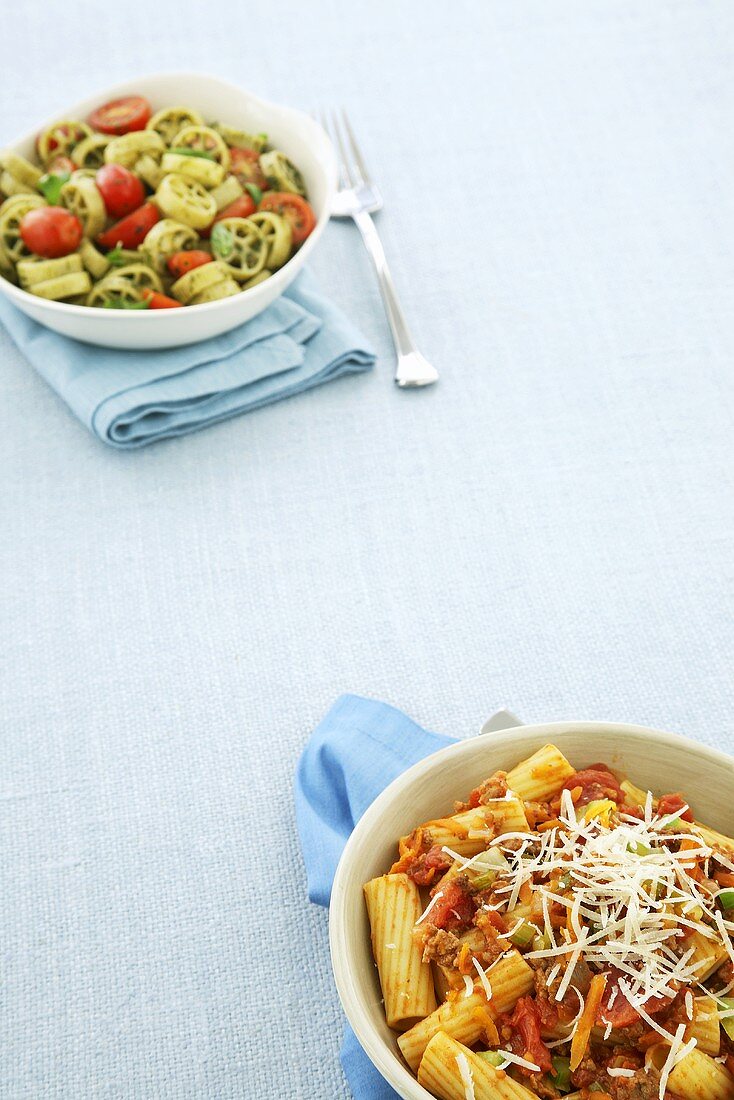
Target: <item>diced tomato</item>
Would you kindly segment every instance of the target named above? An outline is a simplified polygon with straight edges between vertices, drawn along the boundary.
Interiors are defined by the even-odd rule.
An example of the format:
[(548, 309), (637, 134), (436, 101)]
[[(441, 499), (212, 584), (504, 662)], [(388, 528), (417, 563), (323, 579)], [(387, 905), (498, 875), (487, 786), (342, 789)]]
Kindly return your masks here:
[(534, 999), (529, 996), (523, 996), (517, 1001), (509, 1025), (518, 1031), (524, 1051), (523, 1057), (535, 1064), (544, 1072), (550, 1072), (552, 1065), (550, 1053), (540, 1034), (541, 1022), (540, 1012)]
[[(613, 969), (608, 973), (606, 985), (597, 1016), (597, 1025), (604, 1026), (610, 1022), (616, 1028), (627, 1028), (638, 1022), (641, 1018), (638, 1012), (628, 1000), (619, 984), (619, 979), (623, 976), (620, 971)], [(643, 1006), (646, 1013), (653, 1016), (672, 1004), (673, 997), (654, 997), (648, 999)], [(615, 989), (617, 994), (613, 996)]]
[(149, 231), (160, 219), (161, 215), (156, 206), (151, 203), (146, 203), (106, 230), (97, 237), (97, 243), (103, 248), (112, 250), (118, 243), (127, 249), (135, 249), (140, 245)]
[(254, 184), (262, 190), (266, 190), (269, 185), (259, 163), (259, 155), (255, 150), (235, 147), (231, 147), (230, 152), (230, 172), (236, 176), (243, 187), (248, 183)]
[(472, 921), (476, 907), (471, 897), (462, 887), (460, 883), (454, 881), (441, 889), (441, 896), (426, 919), (437, 928), (450, 930), (468, 925)]
[(169, 271), (176, 279), (180, 278), (188, 272), (207, 263), (212, 262), (213, 258), (210, 254), (202, 250), (192, 250), (188, 251), (180, 251), (170, 256), (167, 261), (167, 266)]
[(291, 223), (293, 244), (297, 245), (301, 243), (308, 237), (315, 227), (316, 223), (316, 216), (310, 204), (301, 196), (286, 192), (277, 192), (269, 191), (263, 197), (259, 205), (259, 210), (275, 212), (285, 218)]
[(439, 845), (434, 845), (429, 851), (416, 857), (414, 864), (408, 870), (408, 875), (419, 885), (426, 886), (432, 883), (437, 873), (446, 871), (452, 862)]
[(142, 96), (135, 95), (120, 98), (105, 104), (93, 111), (88, 120), (90, 124), (94, 129), (106, 134), (121, 135), (130, 132), (143, 130), (151, 117), (152, 111), (150, 103)]
[(200, 231), (200, 237), (209, 238), (214, 224), (222, 219), (236, 217), (244, 218), (248, 217), (255, 212), (257, 208), (255, 203), (248, 192), (235, 200), (221, 211), (217, 215), (211, 225)]
[(680, 793), (670, 793), (662, 796), (659, 800), (657, 806), (657, 813), (661, 816), (666, 816), (674, 813), (683, 820), (691, 822), (695, 819), (686, 801)]
[(625, 795), (618, 781), (605, 764), (601, 763), (574, 773), (563, 783), (563, 788), (572, 791), (577, 787), (581, 787), (581, 794), (575, 802), (576, 806), (584, 806), (593, 801), (604, 799), (614, 800), (619, 806), (625, 801)]
[(495, 929), (502, 934), (506, 933), (509, 930), (506, 922), (499, 912), (490, 909), (485, 911), (486, 913), (486, 921)]
[(144, 299), (149, 302), (149, 309), (164, 309), (181, 307), (182, 303), (161, 293), (145, 288), (141, 292)]
[(27, 247), (36, 255), (49, 259), (64, 257), (75, 251), (83, 237), (83, 228), (79, 219), (67, 210), (57, 206), (47, 206), (31, 210), (22, 218), (19, 228), (21, 238)]
[(138, 209), (145, 202), (145, 190), (141, 180), (126, 168), (119, 164), (111, 163), (103, 165), (96, 173), (95, 181), (104, 201), (107, 212), (111, 217), (121, 218)]

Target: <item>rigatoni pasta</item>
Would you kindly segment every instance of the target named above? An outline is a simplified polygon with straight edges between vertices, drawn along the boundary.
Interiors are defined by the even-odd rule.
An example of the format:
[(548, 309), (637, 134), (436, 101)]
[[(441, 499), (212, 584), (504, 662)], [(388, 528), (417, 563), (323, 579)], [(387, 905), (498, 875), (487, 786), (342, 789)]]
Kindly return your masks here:
[[(397, 859), (387, 873), (364, 887), (388, 1022), (401, 1031), (397, 1043), (404, 1060), (424, 1087), (441, 1100), (527, 1100), (528, 1096), (596, 1100), (734, 1100), (734, 996), (734, 841), (697, 823), (682, 794), (653, 795), (599, 763), (578, 771), (553, 744), (545, 746), (507, 772), (494, 772), (449, 814), (422, 823), (399, 841)], [(408, 1029), (399, 996), (414, 1010), (417, 973), (424, 984), (433, 972), (437, 997), (432, 1009), (417, 1013)], [(385, 959), (387, 935), (400, 944), (400, 966)]]

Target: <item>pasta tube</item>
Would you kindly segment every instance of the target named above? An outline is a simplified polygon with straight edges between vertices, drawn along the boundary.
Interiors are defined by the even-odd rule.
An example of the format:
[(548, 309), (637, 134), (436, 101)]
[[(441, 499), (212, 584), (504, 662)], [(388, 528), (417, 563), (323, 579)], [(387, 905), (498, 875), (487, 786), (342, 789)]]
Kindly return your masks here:
[(240, 286), (232, 279), (228, 277), (210, 286), (190, 300), (189, 304), (194, 305), (201, 304), (236, 295), (240, 292)]
[(17, 265), (17, 272), (21, 286), (27, 289), (40, 282), (72, 273), (81, 272), (83, 268), (81, 255), (75, 253), (65, 257), (47, 260), (28, 260), (20, 261)]
[(490, 1063), (444, 1032), (439, 1032), (427, 1047), (418, 1071), (418, 1080), (421, 1085), (441, 1100), (465, 1100), (472, 1095), (475, 1100), (536, 1100), (536, 1094), (515, 1081), (502, 1070), (497, 1069)]
[(430, 834), (434, 845), (445, 846), (463, 857), (471, 857), (485, 850), (492, 838), (502, 832), (514, 831), (529, 832), (529, 826), (522, 802), (516, 799), (493, 799), (483, 805), (450, 816), (425, 823), (421, 828)]
[(225, 267), (232, 278), (240, 282), (249, 280), (265, 267), (268, 256), (269, 245), (265, 236), (251, 218), (239, 218), (221, 218), (212, 234), (212, 250), (214, 255)]
[(698, 981), (704, 981), (715, 972), (727, 957), (727, 950), (723, 943), (718, 940), (710, 938), (697, 931), (692, 931), (688, 937), (686, 943), (687, 949), (693, 948), (692, 963), (701, 965), (697, 972)]
[(264, 269), (241, 285), (241, 289), (245, 290), (257, 285), (262, 282), (266, 281), (272, 275), (272, 271), (268, 269)]
[(78, 167), (97, 171), (105, 162), (104, 155), (111, 138), (106, 134), (95, 133), (79, 142), (71, 151), (71, 158)]
[(692, 1037), (696, 1038), (698, 1049), (711, 1056), (718, 1056), (721, 1044), (721, 1032), (716, 999), (709, 996), (694, 997), (694, 1012), (693, 1019), (686, 1032), (685, 1037), (686, 1041)]
[(222, 183), (211, 191), (214, 198), (217, 206), (217, 211), (220, 212), (244, 194), (244, 190), (238, 179), (233, 174), (225, 177)]
[(92, 285), (89, 274), (85, 271), (65, 275), (29, 285), (28, 290), (33, 294), (51, 300), (60, 300), (86, 294), (90, 291)]
[(222, 166), (225, 171), (229, 168), (231, 158), (229, 150), (222, 137), (213, 128), (202, 125), (188, 125), (181, 128), (174, 136), (171, 143), (171, 150), (175, 151), (182, 148), (196, 150), (206, 153)]
[(475, 1010), (489, 1006), (492, 1014), (509, 1012), (520, 997), (530, 992), (534, 985), (533, 970), (516, 950), (512, 950), (492, 967), (486, 975), (492, 990), (492, 999), (488, 1002), (483, 985), (475, 984), (474, 993), (468, 997), (462, 992), (456, 997), (443, 1003), (432, 1013), (398, 1038), (398, 1043), (406, 1061), (414, 1071), (420, 1061), (427, 1044), (440, 1030), (469, 1045), (475, 1043), (481, 1036), (483, 1029), (481, 1014)]
[(214, 123), (212, 127), (215, 130), (221, 135), (227, 146), (237, 148), (251, 149), (257, 152), (261, 152), (265, 145), (267, 140), (267, 135), (260, 133), (254, 135), (250, 133), (227, 125), (222, 123)]
[(92, 244), (92, 242), (85, 238), (82, 241), (79, 248), (79, 255), (85, 268), (94, 279), (100, 279), (107, 273), (111, 265), (104, 255)]
[(563, 755), (557, 747), (549, 744), (540, 749), (529, 758), (523, 761), (507, 774), (507, 786), (524, 801), (541, 801), (549, 799), (560, 792), (566, 779), (575, 773), (575, 769)]
[(28, 194), (36, 194), (36, 189), (34, 185), (30, 185), (18, 179), (7, 170), (3, 170), (0, 176), (0, 189), (4, 194), (8, 196)]
[(413, 929), (421, 911), (421, 902), (417, 885), (406, 875), (384, 875), (367, 883), (364, 889), (371, 929), (372, 947), (379, 974), (388, 1026), (404, 1028), (435, 1010), (436, 1003), (430, 963), (423, 961), (421, 949), (413, 939)]
[(42, 174), (40, 170), (23, 157), (9, 150), (0, 156), (0, 162), (2, 166), (16, 181), (27, 185), (30, 189), (35, 189)]
[(190, 303), (193, 299), (215, 284), (228, 278), (228, 273), (224, 266), (216, 262), (212, 262), (200, 266), (188, 272), (176, 281), (171, 288), (171, 294), (185, 305)]
[(165, 152), (165, 146), (162, 139), (154, 130), (142, 130), (128, 133), (111, 139), (104, 150), (104, 159), (106, 163), (115, 163), (120, 164), (130, 169), (143, 154), (147, 154), (153, 157), (159, 157)]
[(92, 131), (89, 125), (78, 120), (61, 120), (40, 134), (37, 140), (37, 151), (42, 162), (47, 162), (52, 156), (69, 155), (75, 145), (85, 137), (90, 136)]
[(223, 181), (225, 173), (223, 166), (215, 161), (183, 154), (168, 152), (163, 155), (161, 162), (161, 168), (164, 173), (177, 173), (187, 178), (192, 179), (208, 188), (216, 187)]
[(153, 190), (156, 190), (164, 174), (165, 174), (154, 158), (149, 153), (145, 153), (135, 161), (134, 168), (135, 173)]
[(734, 1095), (734, 1076), (722, 1065), (706, 1054), (695, 1048), (679, 1062), (671, 1071), (668, 1080), (668, 1088), (677, 1095), (689, 1100), (730, 1100)]
[(20, 223), (22, 219), (30, 210), (47, 205), (41, 195), (15, 195), (5, 200), (0, 207), (0, 244), (9, 260), (15, 263), (30, 255), (30, 251), (24, 243), (20, 234)]

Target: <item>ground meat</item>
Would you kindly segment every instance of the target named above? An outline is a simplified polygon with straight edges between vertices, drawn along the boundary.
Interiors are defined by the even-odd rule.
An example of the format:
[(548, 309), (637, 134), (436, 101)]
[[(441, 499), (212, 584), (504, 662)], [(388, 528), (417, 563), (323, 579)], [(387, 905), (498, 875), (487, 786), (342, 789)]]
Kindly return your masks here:
[(492, 800), (504, 798), (508, 790), (506, 772), (499, 771), (491, 776), (471, 792), (468, 803), (457, 803), (457, 811), (471, 808), (475, 808)]
[(571, 1077), (572, 1083), (577, 1089), (586, 1088), (594, 1082), (598, 1080), (603, 1080), (607, 1077), (606, 1072), (606, 1065), (605, 1061), (601, 1061), (597, 1062), (592, 1055), (586, 1054), (582, 1059), (578, 1067), (572, 1072)]
[(652, 1066), (647, 1074), (644, 1070), (637, 1071), (633, 1077), (610, 1077), (605, 1073), (604, 1086), (606, 1091), (616, 1100), (658, 1100), (660, 1082), (658, 1073)]
[(523, 1079), (522, 1083), (525, 1087), (533, 1092), (543, 1100), (557, 1100), (561, 1095), (557, 1089), (550, 1083), (550, 1079), (548, 1075), (534, 1073), (526, 1075)]
[(734, 964), (731, 959), (727, 958), (724, 962), (718, 969), (715, 974), (712, 983), (716, 990), (722, 989), (734, 981)]
[(450, 969), (456, 968), (458, 957), (462, 947), (462, 941), (452, 932), (441, 929), (434, 929), (428, 926), (420, 936), (419, 941), (423, 948), (423, 962), (434, 961), (440, 965)]
[(582, 996), (587, 993), (591, 982), (592, 972), (584, 960), (579, 959), (575, 965), (573, 979), (560, 1003), (555, 998), (564, 976), (564, 970), (560, 970), (549, 986), (547, 984), (548, 975), (558, 961), (551, 959), (546, 959), (535, 962), (534, 980), (538, 1004), (544, 1028), (552, 1029), (559, 1021), (568, 1022), (577, 1015), (580, 1005), (579, 998), (573, 987), (578, 988)]

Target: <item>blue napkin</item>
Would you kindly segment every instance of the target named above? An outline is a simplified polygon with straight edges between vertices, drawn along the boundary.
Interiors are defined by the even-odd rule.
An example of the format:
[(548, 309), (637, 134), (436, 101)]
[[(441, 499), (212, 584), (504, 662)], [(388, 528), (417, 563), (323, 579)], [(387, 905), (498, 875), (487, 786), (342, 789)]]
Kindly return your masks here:
[(125, 450), (186, 433), (305, 390), (345, 374), (369, 370), (376, 358), (361, 335), (340, 311), (317, 291), (309, 272), (302, 272), (281, 298), (259, 316), (232, 331), (195, 345), (158, 351), (125, 351), (86, 345), (50, 331), (14, 308), (4, 297), (0, 298), (0, 318), (19, 349), (74, 413), (101, 441)]
[[(392, 780), (420, 759), (452, 743), (451, 739), (425, 730), (401, 712), (386, 704), (352, 695), (344, 695), (336, 702), (311, 736), (298, 765), (295, 795), (297, 823), (307, 872), (309, 899), (318, 904), (328, 907), (333, 879), (341, 852), (356, 822), (370, 804)], [(351, 1029), (347, 1027), (341, 1053), (341, 1061), (355, 1100), (399, 1100), (398, 1095), (382, 1077), (365, 1054)]]

